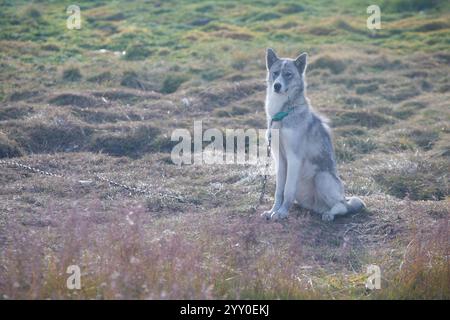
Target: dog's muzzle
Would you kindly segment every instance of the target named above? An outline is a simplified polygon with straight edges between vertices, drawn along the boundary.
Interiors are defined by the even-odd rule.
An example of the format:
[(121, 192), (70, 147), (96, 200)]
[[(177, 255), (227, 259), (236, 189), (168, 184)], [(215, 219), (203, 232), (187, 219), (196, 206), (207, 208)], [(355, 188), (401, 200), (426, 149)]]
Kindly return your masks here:
[(274, 91), (277, 93), (279, 93), (281, 89), (281, 87), (282, 87), (280, 83), (275, 83), (274, 86)]

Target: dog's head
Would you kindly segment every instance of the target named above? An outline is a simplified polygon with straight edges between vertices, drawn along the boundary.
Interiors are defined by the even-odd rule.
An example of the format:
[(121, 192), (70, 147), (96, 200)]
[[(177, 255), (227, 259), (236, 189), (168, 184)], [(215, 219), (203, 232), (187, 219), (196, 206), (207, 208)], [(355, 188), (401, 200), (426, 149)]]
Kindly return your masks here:
[(266, 55), (266, 63), (268, 74), (267, 78), (268, 88), (272, 93), (289, 96), (296, 94), (304, 90), (305, 86), (304, 78), (307, 62), (307, 54), (305, 53), (300, 54), (296, 59), (282, 58), (278, 58), (273, 49), (269, 48)]

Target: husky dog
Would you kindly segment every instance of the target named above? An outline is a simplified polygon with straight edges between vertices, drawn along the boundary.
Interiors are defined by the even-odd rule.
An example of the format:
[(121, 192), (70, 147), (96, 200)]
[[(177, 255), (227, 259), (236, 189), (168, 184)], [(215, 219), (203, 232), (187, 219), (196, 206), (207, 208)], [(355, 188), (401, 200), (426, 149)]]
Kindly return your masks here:
[(269, 140), (273, 129), (278, 129), (278, 139), (272, 139), (272, 154), (275, 160), (276, 174), (276, 183), (275, 200), (272, 209), (263, 213), (266, 218), (274, 220), (286, 218), (291, 205), (296, 201), (299, 205), (322, 215), (322, 220), (331, 221), (338, 215), (357, 212), (365, 207), (364, 202), (357, 197), (345, 198), (343, 185), (337, 174), (336, 165), (330, 130), (325, 119), (313, 111), (306, 96), (305, 72), (307, 64), (307, 54), (303, 53), (295, 59), (278, 58), (276, 54), (272, 49), (268, 49), (266, 58), (267, 72), (267, 91), (265, 108), (267, 116)]

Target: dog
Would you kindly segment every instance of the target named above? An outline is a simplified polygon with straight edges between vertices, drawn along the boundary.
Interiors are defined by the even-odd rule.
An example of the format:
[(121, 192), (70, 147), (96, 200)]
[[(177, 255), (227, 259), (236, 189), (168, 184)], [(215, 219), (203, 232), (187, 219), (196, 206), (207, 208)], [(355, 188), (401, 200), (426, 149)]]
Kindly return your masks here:
[(335, 157), (330, 129), (327, 120), (313, 110), (306, 95), (305, 73), (307, 65), (307, 53), (302, 53), (296, 59), (279, 58), (273, 49), (268, 48), (266, 55), (267, 79), (267, 87), (265, 107), (267, 118), (269, 140), (274, 130), (278, 130), (278, 139), (272, 139), (272, 148), (271, 154), (275, 161), (276, 177), (276, 187), (273, 206), (269, 211), (265, 211), (262, 215), (269, 220), (279, 220), (287, 217), (291, 206), (295, 201), (301, 206), (314, 212), (319, 213), (324, 221), (333, 221), (336, 216), (357, 212), (366, 207), (363, 201), (357, 197), (346, 198), (344, 194), (344, 186), (337, 173)]

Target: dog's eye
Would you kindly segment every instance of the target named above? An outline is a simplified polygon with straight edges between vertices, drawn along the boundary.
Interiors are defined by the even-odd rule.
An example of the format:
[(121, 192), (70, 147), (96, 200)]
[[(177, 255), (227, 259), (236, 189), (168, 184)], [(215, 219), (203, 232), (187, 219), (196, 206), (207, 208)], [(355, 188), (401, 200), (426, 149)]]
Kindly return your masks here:
[(287, 72), (285, 75), (286, 78), (291, 78), (292, 77), (292, 73), (291, 72)]
[(278, 71), (274, 72), (273, 73), (273, 78), (274, 78), (278, 77), (279, 73)]

